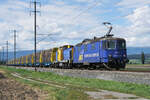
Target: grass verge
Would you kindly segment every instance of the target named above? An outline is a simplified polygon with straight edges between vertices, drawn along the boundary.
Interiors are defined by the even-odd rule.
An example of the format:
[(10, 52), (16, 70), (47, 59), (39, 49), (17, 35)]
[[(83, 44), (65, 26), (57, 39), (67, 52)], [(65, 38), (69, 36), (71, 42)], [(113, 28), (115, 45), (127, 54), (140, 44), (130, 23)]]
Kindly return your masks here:
[(148, 68), (127, 68), (122, 70), (129, 71), (139, 71), (146, 72), (150, 72), (150, 67)]
[[(2, 69), (9, 72), (16, 72), (25, 77), (32, 77), (33, 79), (37, 79), (46, 80), (52, 82), (53, 82), (62, 86), (65, 86), (65, 84), (70, 84), (72, 85), (68, 87), (70, 88), (60, 89), (62, 88), (51, 87), (47, 85), (34, 83), (35, 82), (30, 83), (29, 81), (21, 80), (23, 82), (32, 85), (33, 87), (37, 87), (41, 89), (45, 90), (49, 92), (51, 92), (51, 98), (54, 98), (51, 100), (87, 100), (89, 99), (87, 95), (83, 92), (87, 90), (87, 87), (91, 89), (101, 89), (115, 91), (124, 93), (135, 94), (135, 95), (143, 97), (148, 98), (150, 99), (150, 85), (136, 84), (122, 82), (108, 81), (96, 79), (80, 78), (76, 78), (65, 76), (61, 76), (53, 73), (47, 72), (39, 72), (29, 71), (21, 69), (9, 68), (0, 67), (0, 69)], [(76, 87), (77, 85), (78, 87), (78, 88)]]
[(150, 64), (127, 64), (128, 67), (136, 67), (134, 66), (138, 67), (142, 67), (140, 66), (146, 67), (150, 67)]

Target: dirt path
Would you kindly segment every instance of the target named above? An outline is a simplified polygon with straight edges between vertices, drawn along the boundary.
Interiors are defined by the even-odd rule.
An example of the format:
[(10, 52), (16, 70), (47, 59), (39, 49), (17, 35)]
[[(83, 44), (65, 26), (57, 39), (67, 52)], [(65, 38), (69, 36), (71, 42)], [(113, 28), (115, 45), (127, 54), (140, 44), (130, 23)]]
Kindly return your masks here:
[(92, 98), (94, 98), (91, 100), (148, 100), (150, 99), (146, 99), (130, 94), (120, 93), (111, 91), (103, 90), (102, 90), (98, 92), (87, 91), (86, 93)]
[(40, 83), (48, 85), (59, 88), (66, 88), (64, 86), (56, 85), (57, 84), (52, 84), (38, 80), (35, 80), (27, 78), (21, 76), (17, 73), (12, 73), (11, 75), (15, 77), (19, 78), (30, 81), (38, 83)]
[(3, 72), (4, 73), (5, 72), (0, 71), (0, 100), (42, 100), (46, 99), (46, 97), (45, 93), (41, 91), (36, 89), (36, 90), (31, 88), (31, 87), (24, 85), (19, 83), (14, 80), (8, 78), (4, 76)]

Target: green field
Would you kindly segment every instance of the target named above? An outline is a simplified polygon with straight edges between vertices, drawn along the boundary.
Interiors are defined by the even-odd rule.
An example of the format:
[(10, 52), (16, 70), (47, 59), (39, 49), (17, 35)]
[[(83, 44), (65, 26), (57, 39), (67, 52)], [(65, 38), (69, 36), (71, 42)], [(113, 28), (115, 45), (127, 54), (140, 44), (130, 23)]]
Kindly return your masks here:
[(140, 72), (150, 72), (150, 68), (142, 68), (138, 67), (140, 68), (127, 68), (122, 70), (125, 71), (134, 71), (137, 72), (135, 71)]
[[(100, 89), (107, 90), (115, 91), (124, 93), (135, 94), (135, 95), (143, 97), (148, 98), (150, 99), (150, 85), (135, 84), (122, 82), (108, 81), (96, 79), (80, 78), (76, 78), (64, 76), (57, 75), (53, 73), (47, 72), (39, 72), (29, 71), (21, 69), (9, 68), (4, 67), (0, 67), (0, 69), (6, 71), (8, 76), (18, 81), (36, 88), (40, 88), (40, 89), (48, 92), (50, 100), (88, 100), (90, 99), (86, 93), (84, 92), (87, 91), (96, 91)], [(24, 77), (29, 78), (31, 78), (35, 80), (39, 80), (39, 79), (44, 82), (44, 81), (53, 85), (48, 85), (30, 81), (18, 78), (13, 77), (11, 74), (12, 73), (17, 73)], [(56, 87), (59, 86), (61, 87)], [(66, 88), (63, 88), (64, 87)]]
[[(129, 59), (129, 64), (141, 64), (142, 66), (141, 62), (141, 59)], [(145, 60), (145, 64), (150, 64), (150, 59), (149, 58)]]
[(139, 71), (150, 72), (150, 64), (127, 64), (125, 69), (123, 70), (130, 71)]

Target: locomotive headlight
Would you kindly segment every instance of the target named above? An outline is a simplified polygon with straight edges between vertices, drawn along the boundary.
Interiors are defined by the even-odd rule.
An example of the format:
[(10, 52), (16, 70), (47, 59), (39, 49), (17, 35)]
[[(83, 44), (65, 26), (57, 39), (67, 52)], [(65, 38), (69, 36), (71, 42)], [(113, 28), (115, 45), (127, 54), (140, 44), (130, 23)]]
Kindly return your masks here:
[(111, 63), (113, 59), (112, 56), (112, 55), (108, 55), (108, 58)]
[(110, 58), (112, 58), (112, 55), (107, 56)]
[(124, 53), (123, 57), (125, 58), (126, 56)]

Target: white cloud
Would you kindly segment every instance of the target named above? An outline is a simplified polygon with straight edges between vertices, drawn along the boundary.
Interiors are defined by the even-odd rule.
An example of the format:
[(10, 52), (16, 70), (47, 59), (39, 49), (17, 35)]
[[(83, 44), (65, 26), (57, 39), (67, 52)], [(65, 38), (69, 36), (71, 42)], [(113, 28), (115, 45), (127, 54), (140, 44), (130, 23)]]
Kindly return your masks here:
[(137, 8), (150, 4), (150, 0), (121, 0), (117, 5), (122, 7), (129, 8)]
[(102, 1), (100, 0), (74, 0), (80, 3), (85, 3), (92, 4), (99, 3), (99, 5), (100, 5)]
[(121, 36), (125, 37), (127, 40), (127, 45), (130, 46), (142, 46), (140, 47), (146, 46), (150, 46), (148, 41), (150, 41), (150, 27), (149, 29), (150, 25), (150, 7), (148, 6), (145, 6), (137, 8), (133, 11), (133, 13), (128, 15), (127, 17), (126, 15), (126, 18), (129, 22), (128, 26), (117, 26), (117, 29), (120, 29), (116, 32), (122, 34)]
[(78, 2), (86, 2), (90, 3), (96, 1), (94, 0), (75, 0)]
[(145, 7), (141, 7), (134, 10), (134, 12), (126, 17), (131, 23), (132, 25), (128, 28), (130, 29), (130, 33), (133, 35), (142, 35), (140, 36), (145, 35), (147, 35), (150, 31), (150, 27), (149, 29), (150, 25), (150, 7), (148, 6), (143, 6)]

